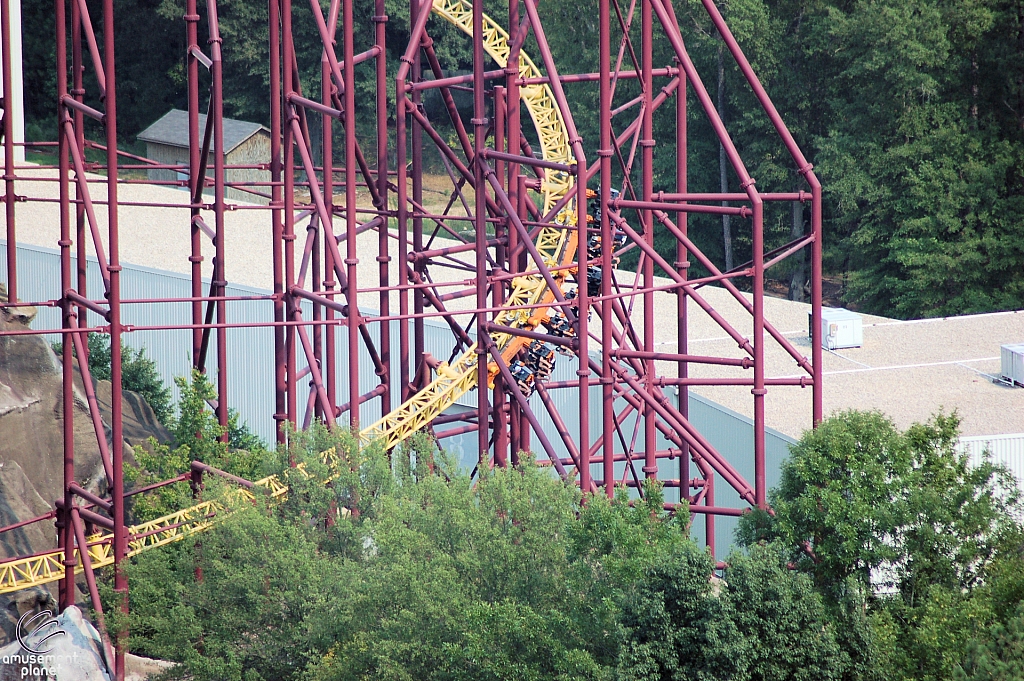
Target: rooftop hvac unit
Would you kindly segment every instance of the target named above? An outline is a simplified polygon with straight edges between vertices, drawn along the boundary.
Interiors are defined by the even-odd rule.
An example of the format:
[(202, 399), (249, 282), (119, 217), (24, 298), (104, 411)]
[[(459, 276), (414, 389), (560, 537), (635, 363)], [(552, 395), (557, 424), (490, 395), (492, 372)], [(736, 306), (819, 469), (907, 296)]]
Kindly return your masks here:
[[(821, 325), (821, 342), (824, 349), (831, 350), (862, 347), (863, 341), (862, 320), (860, 315), (842, 308), (822, 308)], [(810, 337), (813, 326), (812, 318), (809, 311), (808, 316), (809, 323), (808, 328)]]
[(1019, 386), (1024, 386), (1024, 344), (1010, 344), (1001, 346), (1001, 374), (1003, 378)]

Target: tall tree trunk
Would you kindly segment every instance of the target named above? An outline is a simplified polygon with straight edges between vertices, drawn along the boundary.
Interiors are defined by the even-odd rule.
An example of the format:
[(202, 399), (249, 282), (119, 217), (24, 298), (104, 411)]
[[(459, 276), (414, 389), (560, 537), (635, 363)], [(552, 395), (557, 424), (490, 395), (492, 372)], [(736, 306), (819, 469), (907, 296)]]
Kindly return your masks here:
[(1024, 59), (1024, 2), (1017, 2), (1017, 12), (1016, 21), (1017, 25), (1016, 48), (1017, 55), (1016, 66), (1017, 71), (1016, 80), (1017, 108), (1016, 112), (1020, 129), (1024, 130), (1024, 71), (1021, 67), (1021, 60)]
[[(718, 61), (718, 75), (717, 106), (718, 114), (724, 125), (726, 119), (725, 112), (725, 79), (724, 56), (724, 46), (719, 44), (717, 57)], [(733, 259), (730, 215), (722, 215), (723, 243), (725, 263), (725, 272), (733, 269)], [(720, 191), (724, 193), (728, 192), (728, 169), (727, 158), (724, 146), (720, 140), (719, 149), (720, 183)], [(723, 201), (722, 206), (728, 206), (728, 202)]]
[[(795, 256), (796, 266), (791, 276), (789, 290), (789, 299), (793, 301), (804, 302), (804, 288), (806, 280), (806, 248), (802, 248)], [(791, 242), (804, 236), (803, 204), (799, 201), (793, 201), (792, 207)]]

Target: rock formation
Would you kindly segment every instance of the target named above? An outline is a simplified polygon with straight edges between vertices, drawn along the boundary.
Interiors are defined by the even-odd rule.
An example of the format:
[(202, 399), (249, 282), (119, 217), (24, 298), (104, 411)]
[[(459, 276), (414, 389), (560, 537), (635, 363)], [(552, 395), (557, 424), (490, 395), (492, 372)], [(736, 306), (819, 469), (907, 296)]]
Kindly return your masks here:
[[(63, 367), (47, 339), (40, 335), (0, 336), (0, 527), (48, 514), (53, 508), (54, 501), (63, 497)], [(76, 481), (89, 491), (103, 496), (106, 492), (106, 478), (81, 376), (76, 365), (73, 419)], [(142, 396), (126, 391), (123, 398), (125, 461), (133, 464), (132, 445), (138, 446), (152, 436), (163, 442), (171, 439)], [(0, 644), (11, 641), (17, 621), (26, 612), (54, 609), (55, 584), (0, 596)], [(0, 558), (28, 555), (57, 547), (53, 519), (47, 519), (0, 534)], [(28, 330), (35, 315), (35, 308), (7, 306), (6, 289), (0, 283), (0, 330)], [(93, 381), (102, 417), (104, 438), (110, 446), (111, 385), (109, 381)]]

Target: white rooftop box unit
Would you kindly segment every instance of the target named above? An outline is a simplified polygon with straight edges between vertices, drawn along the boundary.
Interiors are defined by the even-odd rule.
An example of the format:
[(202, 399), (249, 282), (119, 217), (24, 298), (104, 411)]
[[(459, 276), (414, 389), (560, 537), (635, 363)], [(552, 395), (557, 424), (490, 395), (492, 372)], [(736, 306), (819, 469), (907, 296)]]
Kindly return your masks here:
[[(823, 348), (830, 350), (861, 347), (863, 342), (862, 320), (860, 315), (843, 308), (822, 308), (822, 322), (821, 335)], [(809, 311), (808, 316), (809, 335), (812, 328), (811, 315)]]
[(1017, 385), (1024, 386), (1024, 343), (1020, 344), (1001, 345), (1001, 374), (1003, 378)]

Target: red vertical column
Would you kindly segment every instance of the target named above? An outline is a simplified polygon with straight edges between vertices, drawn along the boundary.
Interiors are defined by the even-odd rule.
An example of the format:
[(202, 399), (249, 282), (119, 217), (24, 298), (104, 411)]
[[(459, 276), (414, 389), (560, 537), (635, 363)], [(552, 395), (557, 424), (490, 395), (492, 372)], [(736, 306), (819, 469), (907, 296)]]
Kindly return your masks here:
[[(486, 220), (487, 216), (485, 175), (482, 160), (488, 123), (486, 116), (485, 99), (483, 32), (483, 2), (474, 2), (472, 11), (473, 31), (473, 55), (474, 117), (472, 121), (474, 132), (474, 160), (473, 167), (475, 187), (476, 309), (483, 310), (486, 306), (486, 290), (487, 274), (486, 251), (487, 247)], [(488, 408), (488, 379), (486, 343), (488, 339), (485, 324), (488, 320), (485, 314), (481, 312), (476, 315), (477, 351), (478, 365), (477, 370), (478, 416), (478, 450), (481, 466), (486, 465), (489, 447)]]
[(344, 83), (345, 125), (346, 143), (345, 156), (346, 220), (347, 248), (346, 261), (348, 312), (348, 332), (350, 423), (355, 430), (359, 427), (359, 333), (360, 315), (358, 303), (357, 272), (358, 257), (357, 242), (356, 184), (357, 178), (355, 129), (356, 125), (354, 71), (355, 66), (354, 57), (353, 0), (343, 0)]
[[(678, 76), (679, 83), (676, 89), (676, 191), (681, 194), (687, 193), (687, 96), (686, 77), (680, 68)], [(688, 354), (688, 321), (687, 296), (683, 288), (677, 288), (677, 352), (683, 355)], [(690, 487), (690, 456), (689, 445), (684, 439), (682, 443), (679, 461), (680, 493), (680, 502), (689, 499)], [(686, 281), (689, 266), (687, 249), (683, 241), (677, 240), (675, 267), (681, 279)], [(688, 403), (688, 386), (680, 385), (678, 396), (678, 410), (683, 417), (689, 420)], [(688, 213), (679, 213), (677, 225), (683, 235), (688, 235)], [(688, 378), (688, 363), (680, 360), (677, 364), (677, 377)]]
[[(80, 3), (71, 2), (72, 34), (72, 89), (70, 93), (78, 102), (83, 103), (85, 91), (83, 84), (84, 67), (82, 49), (82, 17)], [(87, 274), (88, 268), (87, 255), (86, 218), (84, 202), (80, 201), (76, 204), (76, 268), (78, 292), (84, 297), (88, 299)], [(74, 113), (74, 125), (76, 133), (75, 143), (81, 155), (84, 156), (84, 114), (76, 109)], [(88, 308), (79, 304), (77, 311), (79, 327), (88, 327)], [(77, 199), (79, 193), (77, 184), (75, 190)]]
[(822, 421), (823, 413), (822, 339), (821, 334), (822, 298), (822, 195), (821, 186), (816, 177), (810, 171), (809, 163), (804, 174), (812, 189), (812, 231), (814, 238), (812, 245), (812, 301), (811, 339), (812, 347), (813, 390), (812, 397), (812, 422), (815, 427)]
[[(314, 354), (317, 359), (331, 414), (325, 413), (325, 407), (319, 399), (314, 402), (316, 414), (324, 423), (332, 423), (335, 416), (337, 402), (336, 387), (337, 380), (336, 355), (336, 329), (330, 322), (335, 312), (331, 307), (313, 304), (313, 322), (326, 319), (327, 325), (314, 324), (313, 329)], [(335, 285), (335, 261), (328, 240), (335, 238), (333, 220), (323, 223), (315, 233), (311, 266), (314, 291), (319, 289), (321, 246), (322, 251), (323, 277), (322, 284), (325, 296), (331, 300)], [(333, 116), (321, 113), (321, 137), (323, 176), (323, 187), (322, 196), (327, 215), (333, 217), (334, 190), (333, 133)], [(321, 103), (332, 108), (334, 87), (329, 58), (325, 48), (321, 54)], [(338, 0), (332, 0), (328, 15), (327, 26), (330, 37), (335, 35), (340, 7)]]
[[(706, 533), (706, 544), (713, 558), (716, 557), (716, 538), (715, 515), (711, 513), (705, 513), (706, 521), (705, 525)], [(704, 499), (704, 505), (713, 507), (715, 504), (715, 477), (713, 472), (709, 467), (704, 483), (706, 487), (706, 491)]]
[[(575, 189), (577, 193), (576, 206), (578, 241), (579, 284), (578, 289), (578, 332), (579, 346), (578, 350), (579, 366), (577, 372), (579, 380), (579, 430), (580, 434), (579, 449), (581, 458), (580, 485), (584, 493), (589, 493), (592, 486), (592, 479), (589, 453), (591, 444), (590, 431), (590, 392), (589, 388), (591, 372), (589, 364), (589, 325), (590, 299), (587, 280), (588, 259), (587, 252), (588, 231), (587, 227), (586, 164), (582, 154), (581, 141), (577, 136), (576, 140), (577, 174)], [(551, 72), (553, 84), (559, 85), (555, 73)], [(546, 43), (541, 49), (547, 49)]]
[[(494, 434), (494, 454), (496, 466), (507, 467), (509, 438), (508, 433), (508, 403), (502, 378), (499, 374), (495, 380), (492, 414)], [(493, 88), (494, 96), (494, 149), (500, 152), (504, 152), (506, 112), (505, 89), (499, 85)], [(499, 220), (495, 225), (495, 236), (498, 243), (495, 249), (495, 274), (504, 274), (506, 255), (506, 248), (500, 243), (507, 233), (507, 221)], [(504, 284), (496, 281), (492, 291), (492, 303), (495, 309), (500, 309), (504, 304)], [(496, 164), (496, 173), (500, 183), (504, 180), (505, 163), (499, 160)]]
[(196, 54), (198, 50), (198, 24), (200, 17), (198, 13), (196, 0), (187, 0), (185, 13), (187, 50), (186, 58), (188, 86), (189, 188), (191, 207), (191, 254), (189, 258), (191, 265), (192, 325), (192, 358), (193, 368), (201, 370), (200, 361), (203, 333), (199, 325), (203, 323), (203, 305), (200, 299), (203, 295), (202, 274), (202, 232), (196, 219), (200, 216), (201, 200), (205, 178), (201, 177), (201, 140), (199, 134), (199, 64)]
[[(518, 82), (519, 72), (519, 49), (512, 49), (509, 54), (505, 69), (506, 96), (507, 148), (510, 154), (520, 154), (521, 129), (520, 124), (520, 98)], [(521, 408), (516, 400), (509, 400), (510, 442), (512, 465), (519, 465), (519, 452), (525, 449), (522, 439), (523, 424), (528, 428), (528, 423), (521, 413)], [(525, 219), (521, 203), (522, 199), (519, 188), (520, 164), (510, 162), (507, 166), (507, 189), (511, 204), (516, 208), (519, 219)], [(519, 0), (508, 0), (508, 30), (510, 38), (514, 43), (519, 26)], [(513, 253), (519, 238), (516, 229), (508, 229), (508, 253)], [(511, 273), (519, 272), (518, 257), (506, 258), (505, 268)]]
[[(275, 323), (280, 324), (286, 320), (284, 267), (282, 255), (283, 240), (282, 207), (282, 104), (281, 81), (280, 10), (279, 0), (268, 0), (269, 30), (270, 101), (271, 126), (271, 200), (273, 283), (275, 299), (273, 303)], [(284, 440), (283, 421), (287, 420), (287, 370), (285, 326), (274, 326), (274, 338), (275, 360), (274, 364), (276, 441), (281, 444)]]
[[(328, 215), (333, 216), (333, 176), (334, 172), (333, 155), (333, 117), (324, 113), (321, 117), (322, 125), (323, 190), (323, 199)], [(326, 375), (326, 388), (331, 409), (335, 409), (337, 402), (336, 334), (335, 326), (329, 322), (334, 318), (334, 308), (323, 306), (323, 312), (328, 323), (323, 333), (326, 342), (325, 355), (326, 362), (322, 373)], [(333, 224), (322, 224), (324, 253), (323, 280), (324, 294), (331, 299), (336, 283), (335, 278), (333, 251), (327, 244), (326, 240), (335, 238)], [(325, 106), (332, 107), (332, 79), (328, 57), (324, 49), (321, 61), (321, 101)], [(333, 32), (337, 18), (335, 9), (336, 3), (332, 3), (328, 26)], [(319, 305), (314, 305), (314, 319), (318, 318)], [(318, 337), (314, 342), (318, 352), (322, 344)], [(319, 337), (318, 326), (314, 326), (314, 335)], [(314, 253), (318, 253), (319, 242), (314, 247)], [(314, 283), (318, 275), (314, 266)]]
[[(71, 335), (65, 332), (71, 328), (72, 306), (65, 296), (73, 287), (71, 278), (70, 191), (69, 183), (70, 167), (67, 147), (69, 143), (64, 124), (68, 114), (64, 106), (58, 105), (58, 156), (59, 174), (60, 240), (62, 312), (63, 375), (62, 390), (63, 448), (63, 493), (64, 509), (69, 509), (72, 499), (70, 487), (75, 480), (74, 457), (74, 373)], [(75, 595), (74, 575), (75, 555), (69, 514), (58, 509), (58, 523), (59, 543), (64, 549), (65, 578), (59, 584), (59, 606), (62, 610), (73, 603)], [(58, 102), (67, 94), (66, 20), (65, 0), (55, 0), (56, 72)], [(13, 223), (8, 223), (8, 248), (17, 243), (13, 238)]]
[(755, 195), (753, 199), (753, 230), (752, 247), (753, 269), (753, 304), (754, 386), (752, 391), (754, 402), (754, 455), (755, 477), (754, 484), (756, 505), (762, 509), (766, 508), (765, 443), (765, 401), (764, 348), (765, 339), (764, 328), (764, 260), (763, 223), (763, 204), (760, 198)]
[[(104, 0), (103, 7), (104, 72), (106, 89), (104, 102), (105, 106), (107, 184), (109, 300), (111, 363), (111, 417), (110, 421), (113, 475), (112, 496), (114, 587), (120, 601), (119, 607), (125, 615), (128, 611), (128, 585), (124, 570), (124, 562), (127, 552), (127, 534), (124, 504), (121, 346), (120, 278), (118, 218), (118, 197), (116, 83), (114, 43), (114, 0)], [(127, 627), (122, 627), (116, 635), (115, 674), (118, 681), (124, 678), (124, 660), (128, 645)]]
[[(602, 247), (601, 267), (602, 271), (601, 294), (604, 298), (601, 303), (602, 349), (602, 466), (606, 495), (610, 498), (614, 496), (614, 381), (610, 351), (613, 345), (611, 286), (611, 251), (612, 237), (609, 209), (612, 175), (611, 85), (610, 46), (610, 0), (599, 0), (599, 141), (600, 195), (601, 217), (600, 228)], [(581, 457), (589, 457), (589, 447), (581, 446)], [(580, 287), (585, 287), (586, 277), (582, 277)], [(581, 251), (586, 253), (586, 245), (581, 243)]]
[[(405, 317), (409, 314), (408, 271), (408, 194), (407, 151), (408, 123), (407, 102), (407, 85), (405, 75), (408, 71), (407, 64), (403, 64), (396, 79), (396, 160), (397, 182), (398, 256), (399, 305), (399, 335), (400, 398), (403, 403), (410, 397), (409, 334), (409, 320)], [(410, 26), (414, 27), (416, 23), (417, 0), (410, 0)], [(415, 45), (409, 45), (409, 50), (418, 49)]]
[[(382, 222), (378, 230), (379, 285), (382, 290), (379, 296), (379, 310), (382, 317), (390, 317), (390, 293), (384, 289), (389, 287), (390, 265), (388, 184), (387, 69), (386, 34), (387, 18), (385, 0), (375, 0), (375, 10), (373, 20), (375, 24), (375, 44), (379, 51), (376, 60), (376, 123), (377, 145), (377, 186), (380, 202), (377, 207), (382, 213)], [(391, 360), (391, 321), (381, 323), (380, 332), (380, 355), (385, 374), (381, 378), (384, 390), (381, 396), (381, 416), (387, 415), (392, 409), (391, 389), (392, 385)]]
[(17, 302), (17, 275), (15, 205), (15, 172), (13, 130), (13, 89), (12, 78), (10, 26), (10, 0), (0, 0), (0, 33), (2, 33), (2, 45), (0, 49), (2, 53), (3, 98), (4, 106), (3, 126), (4, 144), (4, 172), (5, 198), (7, 275), (8, 301)]
[[(653, 24), (651, 0), (641, 0), (641, 76), (643, 91), (643, 108), (641, 138), (642, 200), (649, 203), (652, 199), (653, 187), (653, 153), (654, 149), (652, 93), (653, 89), (652, 66)], [(643, 269), (644, 304), (643, 329), (644, 351), (651, 354), (654, 350), (654, 299), (653, 288), (654, 262), (650, 257), (645, 257)], [(644, 407), (644, 418), (645, 460), (643, 471), (646, 477), (652, 479), (657, 477), (656, 451), (657, 447), (655, 413), (653, 405), (648, 401)], [(652, 211), (646, 209), (642, 214), (644, 237), (649, 246), (654, 247), (654, 220)], [(655, 368), (654, 360), (649, 357), (644, 360), (645, 386), (650, 393), (656, 392), (653, 382)]]
[[(214, 146), (214, 204), (216, 231), (214, 268), (213, 275), (214, 284), (211, 288), (215, 295), (222, 297), (226, 295), (226, 241), (224, 187), (225, 177), (225, 152), (223, 128), (223, 63), (216, 0), (207, 0), (212, 84), (211, 90), (212, 104), (210, 114), (213, 118)], [(217, 300), (216, 305), (217, 318), (218, 392), (217, 414), (220, 425), (224, 430), (221, 440), (227, 443), (228, 409), (227, 336), (226, 300)]]
[[(423, 188), (422, 179), (423, 169), (422, 158), (423, 148), (422, 127), (414, 118), (411, 123), (411, 141), (412, 199), (419, 206), (423, 206)], [(415, 317), (413, 321), (413, 353), (412, 368), (415, 376), (419, 376), (423, 366), (423, 357), (425, 350), (425, 320), (421, 317)], [(423, 231), (423, 220), (418, 209), (414, 209), (412, 221), (412, 250), (418, 252), (424, 250)], [(419, 47), (428, 39), (425, 33), (420, 37), (413, 55), (410, 74), (412, 83), (419, 82), (422, 77), (421, 51)], [(413, 290), (413, 312), (418, 315), (424, 314), (424, 295), (421, 288)], [(430, 5), (411, 0), (414, 6), (413, 21), (418, 21), (420, 11), (430, 13)], [(411, 92), (412, 106), (418, 110), (421, 104), (422, 94), (418, 89)], [(423, 261), (416, 261), (414, 266), (422, 277)], [(418, 385), (417, 390), (424, 386)]]
[[(295, 282), (294, 242), (295, 238), (294, 191), (294, 145), (292, 120), (297, 117), (293, 107), (289, 102), (284, 108), (284, 202), (284, 218), (282, 236), (284, 257), (286, 319), (294, 322), (296, 301), (291, 292)], [(294, 47), (293, 41), (291, 0), (281, 0), (281, 26), (284, 63), (282, 70), (282, 85), (284, 102), (294, 90), (293, 73), (291, 62)], [(285, 349), (287, 400), (287, 418), (293, 425), (297, 423), (297, 395), (295, 329), (289, 325), (285, 330)]]
[[(518, 199), (518, 203), (516, 204), (517, 214), (520, 220), (524, 220), (528, 219), (527, 201), (530, 200), (527, 194), (526, 180), (526, 176), (518, 173), (516, 177), (517, 183)], [(519, 451), (529, 451), (531, 444), (531, 423), (524, 410), (520, 408), (518, 412), (520, 419), (519, 442)], [(516, 266), (518, 272), (520, 262)], [(518, 455), (517, 451), (514, 456)]]
[[(314, 361), (318, 368), (322, 379), (324, 367), (324, 325), (321, 323), (325, 307), (316, 302), (312, 302), (312, 320), (311, 337)], [(315, 215), (311, 219), (317, 228), (313, 232), (313, 240), (309, 268), (309, 275), (312, 286), (312, 292), (316, 295), (321, 295), (321, 246), (323, 241), (319, 227), (319, 219)], [(322, 422), (327, 422), (327, 417), (322, 399), (315, 399), (311, 404), (313, 412), (309, 415), (309, 419), (318, 419)], [(324, 153), (324, 178), (328, 176), (328, 170), (329, 157)], [(332, 229), (323, 233), (326, 238), (332, 238)], [(332, 208), (328, 203), (328, 214), (332, 214)]]

